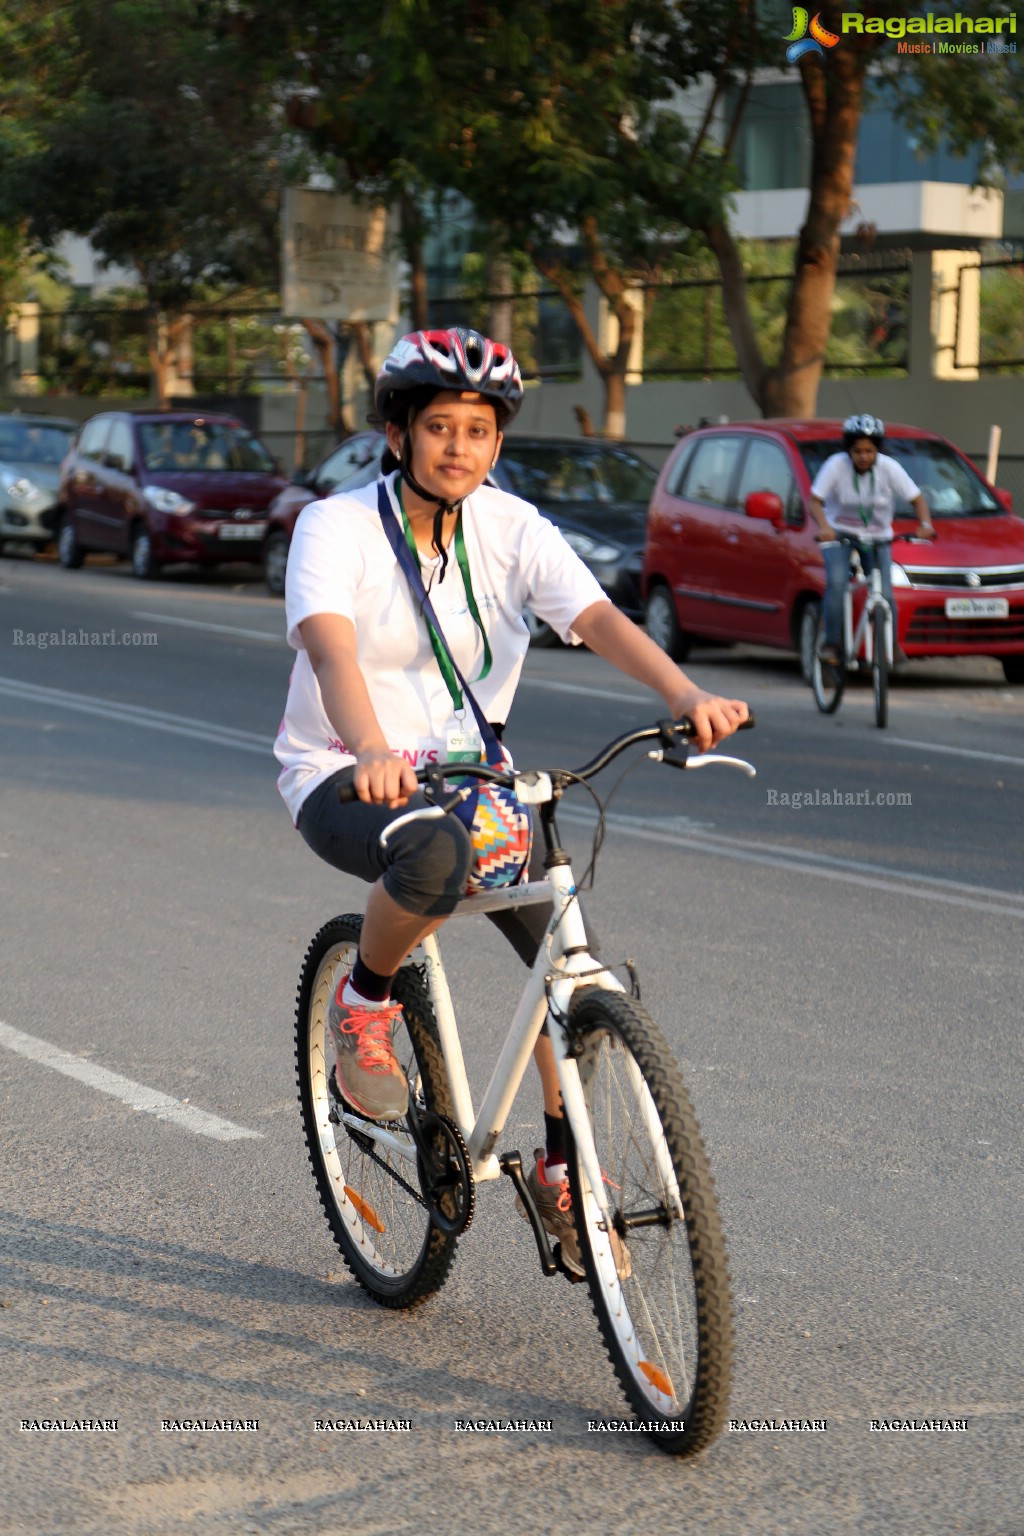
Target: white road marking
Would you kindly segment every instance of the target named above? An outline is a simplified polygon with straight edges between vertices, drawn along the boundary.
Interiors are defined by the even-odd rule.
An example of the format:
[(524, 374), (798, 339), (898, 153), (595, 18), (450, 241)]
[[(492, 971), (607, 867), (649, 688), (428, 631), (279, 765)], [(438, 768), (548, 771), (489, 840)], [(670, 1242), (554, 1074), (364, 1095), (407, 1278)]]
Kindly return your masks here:
[(272, 738), (270, 734), (262, 735), (187, 716), (183, 716), (125, 703), (118, 703), (100, 698), (22, 682), (15, 679), (0, 677), (0, 694), (36, 703), (57, 707), (237, 749), (269, 757), (272, 753)]
[(153, 1114), (158, 1119), (171, 1122), (190, 1132), (224, 1142), (246, 1139), (262, 1139), (262, 1133), (245, 1128), (223, 1118), (201, 1110), (62, 1050), (48, 1042), (0, 1022), (0, 1044), (20, 1055), (75, 1079), (100, 1092), (113, 1096), (137, 1111)]
[[(1019, 919), (1024, 918), (1024, 894), (973, 885), (920, 874), (910, 870), (894, 869), (788, 847), (716, 835), (691, 835), (678, 830), (661, 820), (611, 815), (605, 819), (607, 828), (633, 837), (711, 855), (760, 864), (868, 888)], [(561, 808), (559, 817), (594, 827), (595, 819), (588, 811)]]
[[(876, 866), (752, 840), (730, 839), (718, 834), (694, 836), (681, 831), (670, 819), (640, 818), (613, 815), (606, 819), (609, 828), (641, 839), (808, 874), (864, 887), (1007, 916), (1024, 917), (1024, 895), (917, 874), (913, 871)], [(72, 694), (0, 677), (0, 694), (79, 711), (263, 755), (271, 753), (271, 740), (267, 737), (195, 719)], [(567, 819), (592, 825), (594, 819), (586, 812), (564, 808), (559, 814)], [(624, 697), (566, 685), (570, 692), (586, 691), (605, 697)]]
[(172, 617), (165, 614), (137, 611), (132, 616), (141, 619), (187, 628), (235, 636), (283, 645), (287, 644), (283, 626), (280, 631), (276, 633), (178, 617)]
[(978, 749), (971, 749), (942, 744), (905, 739), (886, 735), (884, 739), (887, 744), (920, 750), (1014, 765), (1024, 768), (1024, 758), (990, 752)]

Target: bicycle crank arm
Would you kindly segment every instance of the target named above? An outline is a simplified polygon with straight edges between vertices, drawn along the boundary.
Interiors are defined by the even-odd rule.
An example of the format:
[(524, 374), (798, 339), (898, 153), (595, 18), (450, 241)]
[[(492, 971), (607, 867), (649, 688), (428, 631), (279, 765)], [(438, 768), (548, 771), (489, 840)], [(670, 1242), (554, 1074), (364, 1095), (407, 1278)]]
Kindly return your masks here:
[(542, 1270), (545, 1276), (552, 1276), (558, 1272), (559, 1267), (553, 1255), (535, 1203), (527, 1185), (522, 1166), (521, 1154), (515, 1150), (501, 1155), (498, 1160), (501, 1172), (509, 1176), (526, 1213), (534, 1233)]

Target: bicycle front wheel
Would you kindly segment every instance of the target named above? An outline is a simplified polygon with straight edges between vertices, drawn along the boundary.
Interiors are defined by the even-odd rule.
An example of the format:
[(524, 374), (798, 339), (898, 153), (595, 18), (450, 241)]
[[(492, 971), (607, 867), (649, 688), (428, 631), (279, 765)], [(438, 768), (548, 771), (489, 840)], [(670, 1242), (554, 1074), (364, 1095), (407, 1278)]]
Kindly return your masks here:
[(731, 1371), (732, 1323), (726, 1248), (711, 1175), (701, 1136), (681, 1075), (657, 1026), (637, 1003), (621, 994), (590, 987), (576, 991), (570, 1009), (570, 1031), (581, 1047), (578, 1064), (611, 1217), (611, 1233), (604, 1222), (574, 1141), (569, 1156), (570, 1189), (582, 1256), (600, 1329), (617, 1376), (634, 1411), (660, 1447), (681, 1457), (701, 1451), (714, 1440), (725, 1420)]
[[(354, 1277), (376, 1300), (391, 1308), (410, 1308), (441, 1288), (455, 1256), (456, 1237), (441, 1231), (432, 1223), (420, 1187), (415, 1150), (406, 1119), (388, 1122), (386, 1143), (359, 1128), (365, 1123), (339, 1096), (334, 1078), (334, 1053), (327, 1024), (328, 1007), (339, 981), (354, 963), (362, 919), (359, 915), (338, 917), (326, 924), (311, 942), (300, 977), (296, 1023), (296, 1063), (301, 1114), (307, 1150), (321, 1204), (338, 1248)], [(394, 1048), (420, 1109), (451, 1115), (448, 1084), (429, 996), (417, 969), (405, 965), (394, 979), (393, 1000), (403, 1006), (394, 1031)]]
[(872, 613), (873, 641), (872, 674), (876, 725), (880, 728), (887, 727), (889, 674), (886, 641), (886, 614), (881, 607), (876, 607)]
[(814, 649), (811, 666), (811, 683), (816, 704), (821, 712), (827, 714), (834, 713), (840, 704), (844, 692), (846, 679), (846, 668), (843, 662), (832, 662), (824, 661), (819, 654), (823, 636), (823, 630), (819, 629), (818, 642)]

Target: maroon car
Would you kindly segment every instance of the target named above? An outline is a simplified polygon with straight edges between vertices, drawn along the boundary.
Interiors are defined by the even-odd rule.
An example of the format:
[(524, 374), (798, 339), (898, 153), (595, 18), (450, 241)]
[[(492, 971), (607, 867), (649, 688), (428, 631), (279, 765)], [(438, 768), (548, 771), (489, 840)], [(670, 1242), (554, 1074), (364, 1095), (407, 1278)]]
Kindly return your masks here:
[(269, 505), (288, 483), (271, 455), (241, 422), (230, 416), (204, 413), (112, 411), (87, 420), (62, 466), (58, 513), (58, 554), (65, 568), (78, 568), (89, 551), (104, 551), (130, 556), (134, 574), (143, 579), (155, 578), (164, 564), (181, 563), (208, 565), (237, 561), (260, 562)]

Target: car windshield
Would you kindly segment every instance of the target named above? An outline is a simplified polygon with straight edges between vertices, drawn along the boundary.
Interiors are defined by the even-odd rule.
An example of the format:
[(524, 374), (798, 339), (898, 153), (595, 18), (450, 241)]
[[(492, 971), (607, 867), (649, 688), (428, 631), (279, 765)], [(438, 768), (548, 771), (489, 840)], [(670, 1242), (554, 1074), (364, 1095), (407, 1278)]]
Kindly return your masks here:
[(56, 424), (19, 421), (8, 419), (0, 422), (0, 460), (26, 465), (30, 464), (56, 466), (60, 464), (69, 449), (73, 434), (72, 428)]
[(612, 448), (602, 449), (551, 444), (520, 445), (507, 439), (502, 448), (500, 461), (512, 491), (528, 501), (553, 503), (592, 502), (608, 504), (622, 502), (648, 503), (657, 479), (657, 472), (644, 461), (623, 449)]
[(275, 473), (274, 461), (259, 441), (242, 426), (206, 421), (186, 422), (141, 422), (138, 430), (146, 470), (185, 473), (193, 472), (240, 471)]
[[(978, 473), (946, 444), (935, 440), (891, 437), (885, 440), (884, 451), (900, 463), (923, 492), (933, 517), (990, 516), (1005, 511)], [(836, 440), (821, 442), (807, 442), (799, 445), (812, 482), (825, 460), (841, 448)], [(896, 519), (915, 516), (907, 502), (898, 500), (895, 509)]]

